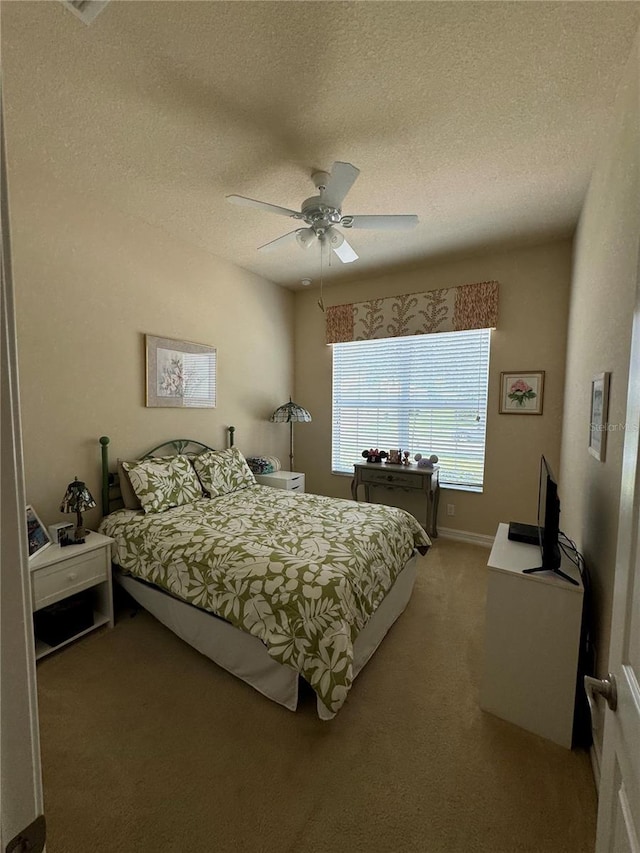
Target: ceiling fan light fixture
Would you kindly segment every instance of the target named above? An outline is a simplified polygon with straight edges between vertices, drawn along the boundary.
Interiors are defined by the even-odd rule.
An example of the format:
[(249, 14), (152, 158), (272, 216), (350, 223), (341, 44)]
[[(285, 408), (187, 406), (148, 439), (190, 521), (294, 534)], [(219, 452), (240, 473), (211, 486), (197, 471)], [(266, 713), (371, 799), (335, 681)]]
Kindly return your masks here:
[(337, 249), (343, 244), (345, 239), (343, 235), (337, 229), (331, 228), (328, 232), (329, 242), (332, 249)]
[(310, 227), (308, 228), (301, 229), (296, 232), (296, 240), (302, 248), (307, 249), (314, 243), (317, 238), (315, 231)]

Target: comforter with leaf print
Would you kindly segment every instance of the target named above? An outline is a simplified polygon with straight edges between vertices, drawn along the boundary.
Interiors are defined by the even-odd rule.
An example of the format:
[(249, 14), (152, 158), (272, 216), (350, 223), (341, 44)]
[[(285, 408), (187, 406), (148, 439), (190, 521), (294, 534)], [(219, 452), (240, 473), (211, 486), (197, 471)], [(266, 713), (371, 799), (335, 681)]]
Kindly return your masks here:
[(260, 638), (273, 658), (303, 675), (329, 710), (335, 712), (342, 706), (353, 679), (353, 643), (416, 549), (424, 553), (431, 542), (418, 522), (409, 513), (396, 508), (306, 494), (301, 495), (256, 485), (213, 499), (204, 499), (159, 513), (148, 514), (120, 509), (103, 520), (100, 531), (114, 538), (113, 559), (123, 570), (146, 580)]

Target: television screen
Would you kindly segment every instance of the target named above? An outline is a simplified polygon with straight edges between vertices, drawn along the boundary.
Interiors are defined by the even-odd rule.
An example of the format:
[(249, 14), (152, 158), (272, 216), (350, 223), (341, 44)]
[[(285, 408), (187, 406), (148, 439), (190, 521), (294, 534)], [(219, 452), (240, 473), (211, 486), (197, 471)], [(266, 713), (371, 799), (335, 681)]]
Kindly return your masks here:
[(561, 566), (561, 554), (559, 544), (560, 503), (558, 495), (557, 483), (549, 464), (543, 454), (541, 458), (538, 504), (538, 524), (539, 540), (542, 558), (542, 568), (556, 570)]
[(522, 570), (527, 574), (548, 570), (553, 572), (572, 584), (579, 586), (579, 582), (561, 570), (562, 557), (560, 546), (560, 504), (557, 483), (547, 460), (541, 456), (538, 502), (538, 536), (541, 555), (541, 563), (539, 567)]

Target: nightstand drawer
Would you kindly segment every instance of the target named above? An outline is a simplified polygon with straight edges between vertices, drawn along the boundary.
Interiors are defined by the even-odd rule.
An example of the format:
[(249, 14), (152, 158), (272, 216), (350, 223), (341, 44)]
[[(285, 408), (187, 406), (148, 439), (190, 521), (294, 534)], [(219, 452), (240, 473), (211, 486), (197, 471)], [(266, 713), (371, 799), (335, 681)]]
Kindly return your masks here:
[(32, 575), (32, 591), (33, 609), (36, 610), (62, 599), (73, 593), (82, 590), (107, 579), (108, 565), (105, 555), (105, 549), (101, 549), (79, 555), (42, 569)]
[(304, 474), (298, 474), (290, 478), (288, 488), (290, 490), (299, 490), (304, 491), (305, 479)]
[(255, 475), (257, 484), (268, 486), (274, 488), (305, 493), (305, 473), (284, 471), (280, 470), (269, 474)]

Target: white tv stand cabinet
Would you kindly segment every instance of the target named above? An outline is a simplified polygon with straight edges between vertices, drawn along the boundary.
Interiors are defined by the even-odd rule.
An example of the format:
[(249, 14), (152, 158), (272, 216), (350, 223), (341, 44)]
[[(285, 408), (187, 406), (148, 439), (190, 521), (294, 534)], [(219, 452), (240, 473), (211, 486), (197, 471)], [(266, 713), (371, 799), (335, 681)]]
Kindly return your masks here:
[(571, 748), (584, 590), (577, 567), (563, 554), (561, 570), (580, 582), (578, 587), (549, 572), (523, 574), (522, 570), (540, 565), (540, 547), (509, 541), (507, 523), (500, 523), (488, 563), (489, 570), (486, 611), (484, 671), (479, 703), (484, 710), (566, 747)]

